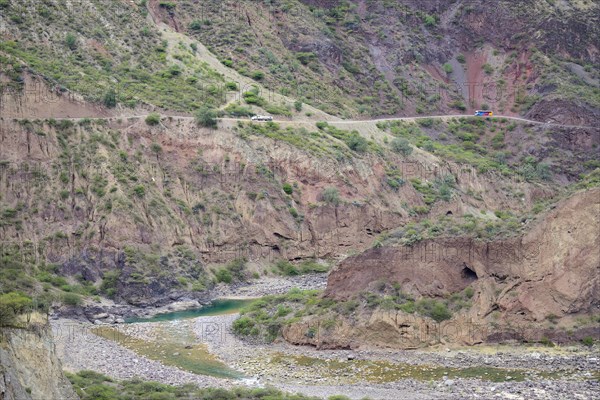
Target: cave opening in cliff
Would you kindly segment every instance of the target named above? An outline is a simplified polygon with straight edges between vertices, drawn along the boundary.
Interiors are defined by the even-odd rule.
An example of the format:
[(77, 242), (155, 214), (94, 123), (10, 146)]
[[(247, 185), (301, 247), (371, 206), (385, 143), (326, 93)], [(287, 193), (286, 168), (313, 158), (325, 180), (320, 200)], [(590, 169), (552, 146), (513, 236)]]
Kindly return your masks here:
[(474, 281), (478, 279), (478, 277), (475, 271), (470, 268), (465, 264), (463, 264), (463, 268), (461, 274), (463, 278), (468, 280), (470, 281)]

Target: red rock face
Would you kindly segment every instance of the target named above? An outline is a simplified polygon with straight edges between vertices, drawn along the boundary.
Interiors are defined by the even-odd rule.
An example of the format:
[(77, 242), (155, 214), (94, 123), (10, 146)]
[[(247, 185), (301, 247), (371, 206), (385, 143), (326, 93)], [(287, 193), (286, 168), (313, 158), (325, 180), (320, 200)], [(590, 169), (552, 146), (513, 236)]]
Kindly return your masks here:
[(411, 247), (392, 247), (374, 248), (345, 260), (329, 276), (326, 296), (337, 299), (345, 299), (371, 289), (377, 282), (400, 283), (405, 291), (416, 295), (441, 297), (462, 290), (471, 284), (483, 292), (487, 291), (486, 282), (494, 283), (500, 292), (477, 296), (475, 306), (485, 316), (493, 309), (499, 309), (509, 313), (522, 313), (534, 320), (543, 320), (546, 315), (562, 316), (572, 313), (592, 311), (599, 303), (598, 285), (600, 262), (599, 242), (600, 228), (600, 189), (583, 191), (564, 201), (554, 210), (548, 214), (524, 236), (508, 240), (485, 242), (462, 238), (435, 239), (421, 242)]

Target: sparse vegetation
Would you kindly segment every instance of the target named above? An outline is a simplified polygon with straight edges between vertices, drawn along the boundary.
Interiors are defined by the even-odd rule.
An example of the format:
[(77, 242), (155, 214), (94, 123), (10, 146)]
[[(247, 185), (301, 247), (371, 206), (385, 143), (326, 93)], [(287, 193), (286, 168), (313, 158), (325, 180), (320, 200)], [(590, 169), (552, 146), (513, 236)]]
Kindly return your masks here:
[(173, 386), (150, 381), (144, 381), (137, 379), (122, 381), (117, 381), (96, 372), (84, 370), (74, 374), (67, 373), (67, 377), (71, 382), (78, 396), (83, 400), (146, 400), (153, 399), (158, 400), (193, 399), (214, 399), (231, 400), (235, 399), (254, 400), (267, 399), (290, 400), (319, 400), (314, 397), (310, 397), (300, 394), (289, 394), (273, 388), (260, 388), (236, 387), (231, 389), (211, 388), (200, 388), (192, 383), (180, 386)]
[(149, 114), (148, 114), (145, 120), (146, 124), (153, 126), (157, 125), (160, 123), (161, 117), (158, 113), (151, 113)]
[(340, 197), (338, 189), (334, 187), (329, 187), (324, 190), (321, 195), (323, 201), (327, 203), (332, 205), (336, 205), (336, 206), (340, 204)]
[(201, 126), (216, 129), (217, 125), (217, 118), (218, 114), (216, 110), (203, 106), (196, 112), (195, 117), (197, 124)]

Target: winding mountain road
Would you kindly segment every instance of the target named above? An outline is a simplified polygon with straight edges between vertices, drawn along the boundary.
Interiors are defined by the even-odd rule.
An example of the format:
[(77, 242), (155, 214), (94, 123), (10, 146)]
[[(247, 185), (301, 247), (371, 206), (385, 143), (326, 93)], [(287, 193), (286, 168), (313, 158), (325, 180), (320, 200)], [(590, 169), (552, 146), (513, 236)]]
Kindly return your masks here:
[[(404, 117), (394, 117), (374, 119), (354, 120), (330, 120), (325, 122), (332, 124), (348, 125), (357, 124), (398, 121), (413, 122), (426, 119), (437, 119), (445, 121), (455, 118), (465, 118), (465, 117), (493, 119), (504, 119), (551, 127), (573, 128), (594, 129), (598, 129), (600, 126), (576, 125), (563, 124), (552, 122), (543, 122), (519, 117), (498, 115), (491, 117), (476, 117), (472, 115), (462, 114), (454, 115), (442, 115), (426, 116)], [(63, 120), (79, 121), (87, 119), (96, 120), (136, 119), (141, 119), (146, 118), (148, 114), (142, 115), (123, 116), (103, 117), (81, 117), (73, 118), (69, 117), (59, 118), (53, 118), (58, 121)], [(286, 124), (303, 123), (316, 123), (316, 120), (291, 120), (284, 119), (280, 120), (274, 120), (273, 122)], [(164, 115), (163, 117), (179, 120), (192, 120), (195, 118), (190, 116)], [(249, 122), (249, 118), (217, 118), (217, 120), (235, 122), (240, 121)], [(6, 120), (26, 120), (29, 118), (6, 118)]]

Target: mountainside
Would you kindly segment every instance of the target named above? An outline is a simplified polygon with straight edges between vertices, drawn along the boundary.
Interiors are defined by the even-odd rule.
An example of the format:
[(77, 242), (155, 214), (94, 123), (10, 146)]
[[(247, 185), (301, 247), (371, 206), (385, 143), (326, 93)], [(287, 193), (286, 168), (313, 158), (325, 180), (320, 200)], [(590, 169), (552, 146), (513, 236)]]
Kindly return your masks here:
[[(544, 275), (551, 266), (520, 262), (501, 273), (482, 260), (461, 278), (455, 274), (459, 264), (427, 263), (417, 272), (408, 264), (385, 266), (400, 261), (392, 244), (420, 248), (439, 243), (458, 243), (480, 255), (493, 242), (513, 248), (527, 238), (536, 241), (543, 235), (531, 233), (554, 218), (548, 211), (577, 189), (587, 188), (590, 199), (597, 194), (600, 102), (598, 84), (598, 4), (591, 1), (498, 1), (491, 7), (487, 2), (287, 1), (256, 2), (130, 1), (97, 0), (82, 2), (0, 0), (0, 235), (1, 249), (0, 294), (19, 292), (36, 299), (40, 309), (56, 308), (68, 315), (99, 306), (105, 297), (122, 304), (144, 307), (193, 298), (207, 298), (216, 286), (260, 281), (263, 276), (322, 272), (346, 259), (331, 275), (327, 297), (340, 299), (365, 289), (376, 279), (415, 283), (414, 296), (443, 297), (467, 289), (473, 275), (520, 280), (526, 267)], [(522, 306), (504, 307), (535, 319), (545, 308), (526, 299), (530, 291), (517, 292)], [(572, 271), (584, 268), (587, 279), (593, 258), (575, 259), (552, 253)], [(590, 288), (581, 300), (581, 313), (592, 312), (598, 294)], [(476, 108), (492, 108), (499, 118), (469, 118)], [(250, 122), (247, 117), (263, 113), (275, 116), (275, 123)], [(368, 116), (423, 115), (415, 118), (367, 121)], [(551, 309), (558, 319), (566, 312), (560, 300)], [(576, 216), (589, 229), (596, 227), (587, 214)]]
[[(479, 2), (457, 0), (448, 2), (312, 1), (190, 1), (168, 2), (156, 0), (131, 2), (100, 0), (71, 3), (27, 0), (1, 3), (0, 29), (4, 69), (12, 89), (19, 91), (22, 61), (62, 91), (68, 89), (94, 101), (114, 105), (116, 101), (131, 108), (145, 103), (176, 111), (192, 111), (204, 104), (221, 106), (250, 89), (252, 84), (264, 85), (263, 95), (273, 115), (295, 115), (292, 102), (281, 101), (280, 93), (340, 116), (427, 115), (466, 111), (489, 107), (505, 115), (525, 114), (537, 119), (589, 125), (598, 118), (600, 76), (598, 72), (600, 8), (593, 0), (551, 1), (544, 0)], [(221, 60), (215, 64), (203, 44)]]

